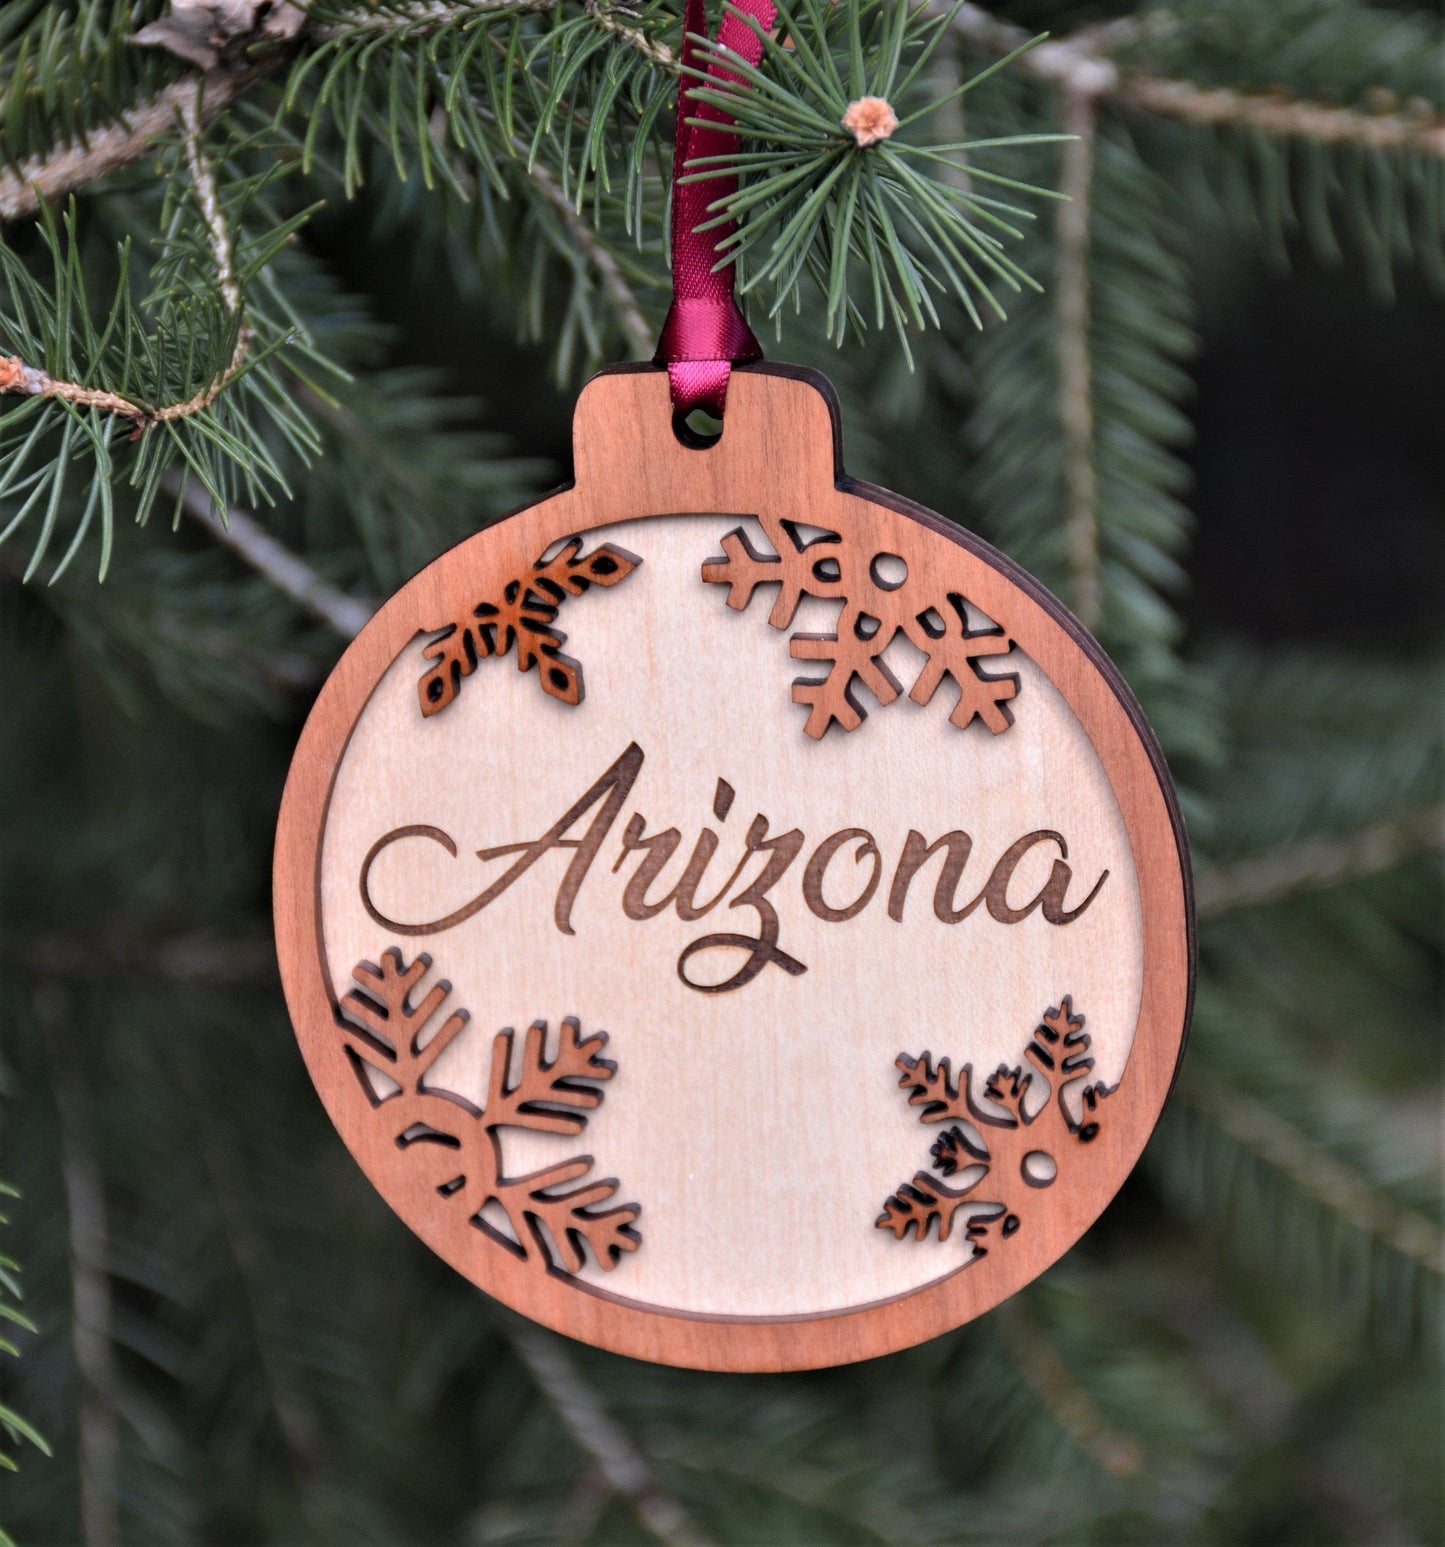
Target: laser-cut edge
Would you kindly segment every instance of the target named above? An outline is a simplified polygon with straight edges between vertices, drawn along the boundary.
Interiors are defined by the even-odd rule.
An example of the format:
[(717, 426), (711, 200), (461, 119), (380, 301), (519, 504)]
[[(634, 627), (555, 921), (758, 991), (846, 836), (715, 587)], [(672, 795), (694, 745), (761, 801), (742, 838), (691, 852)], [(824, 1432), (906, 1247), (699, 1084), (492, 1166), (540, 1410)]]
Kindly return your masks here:
[[(1039, 1191), (1053, 1185), (1065, 1169), (1060, 1160), (1071, 1145), (1091, 1145), (1101, 1134), (1098, 1104), (1117, 1090), (1100, 1082), (1085, 1085), (1080, 1093), (1080, 1116), (1076, 1119), (1063, 1097), (1070, 1087), (1086, 1079), (1094, 1064), (1084, 1015), (1074, 1015), (1072, 996), (1067, 995), (1043, 1014), (1024, 1050), (1032, 1069), (1000, 1064), (983, 1082), (982, 1101), (974, 1099), (972, 1064), (963, 1064), (955, 1082), (947, 1056), (935, 1063), (930, 1052), (898, 1055), (899, 1085), (924, 1124), (953, 1123), (931, 1146), (934, 1168), (945, 1178), (958, 1174), (961, 1185), (953, 1187), (921, 1170), (886, 1200), (875, 1227), (891, 1231), (897, 1240), (925, 1241), (936, 1223), (938, 1242), (948, 1241), (956, 1214), (967, 1209), (966, 1237), (973, 1247), (971, 1263), (987, 1255), (994, 1225), (1004, 1240), (1017, 1234), (1029, 1209), (1017, 1200), (1020, 1186)], [(1049, 1159), (1054, 1169), (1046, 1180), (1030, 1175), (1027, 1162), (1039, 1156)], [(1036, 1077), (1044, 1081), (1045, 1101), (1031, 1106), (1030, 1092)]]
[[(437, 981), (417, 1004), (410, 997), (433, 963), (425, 952), (406, 964), (399, 948), (388, 947), (378, 964), (363, 960), (352, 969), (354, 987), (341, 999), (339, 1020), (358, 1082), (357, 1093), (369, 1103), (373, 1125), (405, 1156), (411, 1187), (431, 1187), (443, 1204), (534, 1269), (577, 1274), (591, 1258), (606, 1272), (643, 1243), (634, 1225), (642, 1210), (635, 1202), (601, 1210), (620, 1190), (617, 1178), (596, 1178), (566, 1192), (557, 1191), (589, 1173), (594, 1157), (579, 1155), (523, 1176), (506, 1175), (500, 1129), (509, 1128), (578, 1136), (604, 1096), (596, 1086), (612, 1079), (618, 1065), (600, 1055), (610, 1039), (605, 1031), (582, 1039), (576, 1017), (563, 1019), (556, 1056), (546, 1058), (547, 1022), (534, 1022), (525, 1036), (518, 1080), (510, 1083), (516, 1032), (503, 1028), (492, 1040), (487, 1101), (481, 1109), (459, 1094), (426, 1082), (427, 1073), (470, 1020), (469, 1011), (454, 1009), (423, 1043), (452, 988), (445, 979)], [(506, 1213), (510, 1237), (486, 1221), (483, 1211), (494, 1202)], [(375, 1075), (398, 1088), (379, 1092)]]
[(554, 626), (567, 597), (580, 597), (593, 585), (609, 589), (627, 578), (642, 561), (636, 556), (608, 542), (583, 555), (581, 537), (571, 537), (551, 559), (544, 555), (519, 573), (506, 578), (496, 590), (496, 600), (485, 597), (468, 604), (445, 623), (425, 627), (424, 632), (435, 635), (424, 648), (423, 656), (430, 664), (417, 683), (422, 715), (429, 718), (448, 708), (460, 691), (461, 682), (472, 674), (481, 660), (502, 658), (515, 648), (518, 670), (525, 673), (535, 665), (543, 692), (573, 708), (582, 702), (585, 690), (581, 663), (561, 651), (568, 637)]

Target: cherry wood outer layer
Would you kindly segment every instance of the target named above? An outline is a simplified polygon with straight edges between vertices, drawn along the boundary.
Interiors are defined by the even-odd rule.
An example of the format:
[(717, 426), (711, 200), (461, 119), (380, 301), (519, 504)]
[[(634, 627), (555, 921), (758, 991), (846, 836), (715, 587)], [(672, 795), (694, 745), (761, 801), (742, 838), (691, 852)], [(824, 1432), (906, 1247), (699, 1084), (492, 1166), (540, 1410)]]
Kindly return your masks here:
[(275, 853), (274, 894), (278, 952), (287, 1000), (309, 1071), (334, 1122), (371, 1181), (418, 1235), (450, 1264), (506, 1304), (563, 1333), (617, 1352), (676, 1365), (734, 1372), (815, 1368), (881, 1355), (936, 1336), (991, 1308), (1055, 1262), (1099, 1216), (1138, 1159), (1166, 1100), (1186, 1039), (1193, 989), (1193, 915), (1185, 834), (1162, 756), (1135, 700), (1085, 629), (1044, 588), (990, 546), (914, 503), (842, 475), (837, 407), (824, 379), (806, 371), (763, 364), (734, 372), (724, 437), (711, 449), (684, 448), (673, 435), (666, 373), (647, 367), (622, 367), (595, 378), (580, 395), (574, 426), (576, 481), (486, 532), (489, 571), (520, 574), (559, 538), (626, 520), (685, 511), (810, 510), (823, 492), (857, 499), (879, 548), (913, 554), (919, 524), (971, 554), (968, 599), (989, 616), (1008, 618), (1010, 634), (1067, 699), (1107, 772), (1128, 830), (1143, 911), (1143, 993), (1125, 1078), (1107, 1104), (1107, 1120), (1087, 1159), (1028, 1229), (990, 1255), (987, 1272), (968, 1264), (919, 1291), (841, 1312), (786, 1318), (731, 1318), (646, 1308), (561, 1273), (540, 1274), (426, 1196), (402, 1154), (366, 1116), (346, 1053), (322, 946), (319, 887), (321, 843), (335, 775), (355, 725), (378, 681), (425, 624), (452, 616), (477, 587), (478, 562), (470, 538), (439, 558), (386, 602), (350, 647), (323, 688), (304, 729), (283, 799)]

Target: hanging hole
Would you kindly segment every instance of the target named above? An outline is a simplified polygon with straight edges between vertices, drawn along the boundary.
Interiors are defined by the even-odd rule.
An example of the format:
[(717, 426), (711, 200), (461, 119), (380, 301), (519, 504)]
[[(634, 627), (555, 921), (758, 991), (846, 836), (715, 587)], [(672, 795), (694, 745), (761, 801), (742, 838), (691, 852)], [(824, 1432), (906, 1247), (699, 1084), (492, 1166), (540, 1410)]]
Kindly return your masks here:
[(1024, 1180), (1029, 1186), (1036, 1188), (1045, 1188), (1052, 1184), (1058, 1173), (1057, 1163), (1052, 1156), (1043, 1151), (1031, 1151), (1024, 1156), (1021, 1163), (1021, 1173)]
[(874, 584), (884, 591), (895, 591), (902, 587), (908, 576), (908, 568), (902, 557), (892, 553), (884, 552), (875, 555), (870, 566), (870, 575)]
[(709, 449), (720, 441), (723, 431), (723, 422), (699, 407), (685, 414), (675, 413), (673, 417), (673, 432), (678, 441), (688, 449), (703, 450)]

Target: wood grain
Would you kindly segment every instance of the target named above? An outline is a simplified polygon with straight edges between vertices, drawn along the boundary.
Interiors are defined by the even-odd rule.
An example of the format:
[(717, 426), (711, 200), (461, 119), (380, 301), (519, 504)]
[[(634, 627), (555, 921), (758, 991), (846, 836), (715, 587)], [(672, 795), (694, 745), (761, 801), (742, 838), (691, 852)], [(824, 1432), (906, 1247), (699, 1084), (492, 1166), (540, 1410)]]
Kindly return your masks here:
[[(1157, 746), (1116, 672), (1063, 607), (1002, 556), (932, 513), (841, 474), (835, 408), (821, 377), (763, 365), (735, 372), (723, 437), (707, 450), (683, 446), (673, 435), (665, 371), (623, 367), (590, 382), (576, 408), (576, 482), (443, 555), (386, 603), (337, 665), (306, 724), (283, 802), (274, 867), (278, 954), (302, 1053), (334, 1122), (375, 1185), (426, 1243), (488, 1292), (559, 1331), (638, 1357), (720, 1370), (805, 1368), (874, 1356), (926, 1339), (990, 1308), (1061, 1256), (1102, 1210), (1144, 1148), (1182, 1054), (1192, 988), (1192, 924), (1183, 829)], [(437, 958), (471, 1018), (434, 1061), (427, 1082), (485, 1108), (496, 1032), (540, 1020), (606, 1029), (618, 1068), (587, 1141), (640, 1205), (644, 1244), (610, 1269), (583, 1252), (559, 1254), (545, 1276), (404, 1171), (407, 1155), (371, 1125), (339, 1008), (355, 966), (406, 943)], [(1027, 1200), (1027, 1226), (989, 1240), (901, 1241), (875, 1227), (880, 1201), (919, 1165), (919, 1126), (898, 1094), (897, 1050), (933, 1046), (983, 1070), (1018, 1062), (1029, 1027), (1068, 992), (1087, 1009), (1096, 1074), (1113, 1090), (1093, 1143)], [(638, 561), (625, 584), (568, 606), (568, 647), (587, 667), (586, 699), (559, 703), (505, 665), (479, 658), (467, 691), (431, 717), (417, 704), (426, 634), (577, 538), (613, 544)], [(736, 531), (759, 566), (824, 534), (841, 556), (775, 626), (703, 571)], [(839, 658), (797, 650), (798, 636), (877, 638), (855, 615), (880, 616), (879, 590), (908, 602), (881, 618), (889, 642), (851, 656), (863, 669), (797, 699), (793, 679)], [(1007, 680), (1007, 719), (988, 722), (1003, 702), (963, 653), (969, 639), (988, 640), (987, 677)], [(521, 1132), (508, 1171), (556, 1161), (543, 1136)], [(817, 708), (871, 702), (887, 712), (818, 726)], [(954, 656), (927, 652), (950, 608)]]

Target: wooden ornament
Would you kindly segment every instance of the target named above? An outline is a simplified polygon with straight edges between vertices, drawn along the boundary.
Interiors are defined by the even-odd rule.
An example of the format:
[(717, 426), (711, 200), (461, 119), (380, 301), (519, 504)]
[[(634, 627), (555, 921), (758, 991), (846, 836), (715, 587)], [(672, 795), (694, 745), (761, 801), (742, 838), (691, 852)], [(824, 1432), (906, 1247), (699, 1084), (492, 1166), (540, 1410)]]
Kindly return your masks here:
[(1091, 637), (1039, 584), (981, 541), (922, 508), (841, 474), (836, 408), (826, 381), (805, 371), (759, 364), (734, 371), (722, 437), (707, 447), (674, 426), (665, 370), (621, 367), (591, 381), (575, 412), (575, 483), (456, 546), (387, 601), (340, 660), (307, 722), (283, 799), (275, 863), (276, 936), (287, 997), (309, 1073), (344, 1140), (384, 1198), (427, 1244), (489, 1294), (558, 1331), (634, 1357), (724, 1371), (804, 1369), (879, 1355), (939, 1334), (994, 1306), (1057, 1260), (1099, 1215), (1137, 1160), (1164, 1104), (1185, 1040), (1194, 971), (1186, 840), (1162, 757), (1135, 701)]

